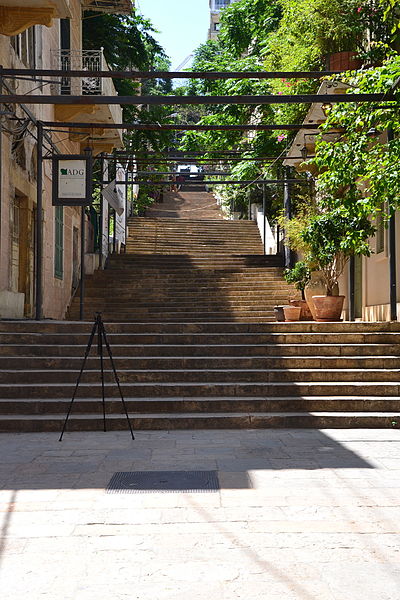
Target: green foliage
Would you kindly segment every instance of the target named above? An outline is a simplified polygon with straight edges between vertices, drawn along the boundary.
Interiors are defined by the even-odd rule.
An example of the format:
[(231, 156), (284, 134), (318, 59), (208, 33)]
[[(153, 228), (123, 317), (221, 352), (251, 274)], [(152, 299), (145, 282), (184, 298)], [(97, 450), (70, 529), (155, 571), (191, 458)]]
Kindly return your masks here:
[[(383, 20), (384, 9), (379, 0), (238, 0), (222, 12), (220, 33), (218, 38), (200, 46), (195, 54), (193, 70), (204, 71), (226, 71), (239, 70), (256, 72), (263, 70), (278, 71), (323, 70), (329, 53), (345, 50), (363, 51), (365, 60), (379, 60), (388, 52), (389, 34), (389, 23)], [(293, 134), (276, 132), (261, 132), (247, 137), (236, 132), (190, 132), (181, 137), (182, 150), (211, 151), (237, 149), (251, 156), (269, 156), (281, 154), (293, 138)], [(316, 92), (320, 82), (313, 80), (198, 80), (189, 82), (187, 94), (220, 95), (304, 94)], [(250, 122), (282, 124), (301, 122), (308, 109), (308, 105), (290, 104), (250, 106), (242, 105), (208, 106), (208, 113), (199, 120), (199, 124), (242, 124)], [(246, 163), (234, 164), (231, 170), (237, 179), (256, 179), (264, 175), (280, 177), (278, 164)], [(245, 204), (242, 191), (226, 189), (236, 203)], [(366, 30), (375, 44), (366, 52)]]
[(156, 31), (149, 20), (136, 14), (128, 15), (108, 14), (85, 11), (82, 25), (83, 47), (88, 50), (103, 48), (105, 57), (111, 68), (119, 70), (124, 70), (133, 68), (148, 69), (152, 67), (156, 57), (161, 56), (165, 57), (165, 52), (152, 35)]
[(278, 224), (284, 231), (284, 239), (285, 243), (290, 249), (295, 251), (304, 255), (308, 253), (309, 249), (309, 245), (305, 241), (302, 235), (303, 231), (310, 225), (312, 219), (316, 214), (316, 207), (310, 204), (305, 203), (297, 208), (296, 215), (289, 219), (284, 216), (283, 209), (279, 214), (277, 220)]
[(380, 4), (383, 11), (383, 20), (389, 24), (390, 30), (394, 40), (398, 40), (398, 36), (400, 29), (400, 0), (380, 0)]
[(269, 0), (241, 0), (230, 5), (227, 9), (222, 12), (221, 19), (221, 26), (220, 39), (223, 45), (234, 57), (239, 58), (245, 53), (259, 56), (262, 43), (266, 35), (277, 28), (281, 14), (281, 8), (279, 2), (272, 2)]
[[(389, 215), (400, 205), (400, 94), (397, 87), (397, 101), (386, 101), (382, 104), (360, 103), (339, 103), (333, 106), (325, 123), (316, 145), (316, 158), (311, 161), (319, 170), (317, 188), (323, 206), (332, 209), (343, 207), (352, 215), (372, 215), (381, 210), (382, 202), (386, 205)], [(351, 87), (347, 93), (391, 93), (394, 85), (400, 78), (400, 57), (396, 56), (388, 60), (382, 67), (349, 74), (346, 79)], [(324, 140), (323, 132), (338, 126), (345, 128), (345, 133), (334, 140)], [(388, 141), (386, 133), (389, 129), (393, 138)]]
[(139, 216), (143, 216), (145, 210), (153, 204), (156, 200), (155, 195), (148, 191), (148, 188), (145, 192), (142, 187), (139, 192), (138, 196), (134, 203), (133, 208), (134, 215)]
[(313, 270), (320, 270), (323, 275), (327, 290), (327, 295), (332, 295), (334, 288), (338, 283), (338, 279), (343, 272), (345, 266), (351, 255), (370, 255), (370, 250), (367, 238), (375, 234), (375, 229), (366, 215), (351, 215), (344, 209), (337, 208), (332, 210), (315, 215), (301, 233), (301, 237), (308, 246), (306, 261)]
[(301, 291), (303, 296), (304, 289), (310, 281), (311, 277), (311, 271), (309, 267), (305, 261), (298, 261), (293, 268), (284, 270), (284, 277), (288, 284), (294, 284), (297, 290)]

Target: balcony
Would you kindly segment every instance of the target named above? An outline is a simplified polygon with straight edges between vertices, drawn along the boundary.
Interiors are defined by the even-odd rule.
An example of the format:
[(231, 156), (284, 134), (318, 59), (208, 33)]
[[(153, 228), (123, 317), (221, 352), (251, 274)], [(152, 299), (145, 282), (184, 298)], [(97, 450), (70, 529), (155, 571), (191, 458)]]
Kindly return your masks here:
[(89, 10), (99, 12), (111, 13), (116, 14), (130, 14), (133, 8), (134, 4), (133, 0), (83, 0), (82, 5), (84, 10)]
[[(300, 129), (297, 133), (292, 143), (287, 152), (287, 157), (283, 163), (284, 166), (295, 167), (298, 172), (309, 171), (313, 166), (305, 166), (301, 163), (314, 156), (316, 139), (320, 134), (319, 126), (327, 119), (324, 110), (324, 102), (311, 104), (303, 123), (309, 125), (315, 124), (315, 129)], [(341, 94), (345, 94), (348, 86), (342, 82), (332, 81), (324, 81), (321, 85), (317, 93), (322, 96), (330, 93)], [(321, 138), (330, 141), (339, 136), (341, 132), (331, 131), (323, 134)]]
[(0, 34), (8, 36), (14, 36), (35, 25), (44, 25), (50, 27), (53, 23), (53, 19), (62, 18), (71, 18), (71, 13), (69, 7), (69, 0), (0, 0)]
[[(123, 146), (121, 130), (102, 130), (101, 125), (105, 123), (122, 123), (122, 108), (118, 105), (55, 105), (55, 116), (58, 121), (85, 123), (89, 121), (98, 124), (95, 134), (89, 141), (89, 131), (87, 137), (77, 136), (72, 129), (70, 138), (76, 141), (81, 141), (86, 147), (89, 142), (96, 154), (103, 151), (109, 152), (114, 148), (119, 148)], [(58, 50), (52, 51), (52, 67), (63, 71), (70, 70), (109, 71), (102, 49), (98, 50), (85, 50), (81, 51), (67, 50)], [(52, 93), (56, 94), (77, 96), (82, 95), (88, 96), (93, 95), (116, 96), (117, 94), (111, 78), (89, 77), (79, 78), (75, 77), (61, 77), (60, 82), (53, 85)]]

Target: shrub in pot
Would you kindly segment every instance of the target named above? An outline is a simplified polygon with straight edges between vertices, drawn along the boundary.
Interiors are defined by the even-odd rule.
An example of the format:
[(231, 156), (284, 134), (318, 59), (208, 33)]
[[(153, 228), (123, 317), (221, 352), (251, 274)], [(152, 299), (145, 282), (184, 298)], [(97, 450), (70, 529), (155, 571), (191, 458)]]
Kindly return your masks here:
[(367, 238), (374, 235), (375, 229), (365, 214), (351, 214), (343, 208), (338, 208), (312, 217), (310, 224), (302, 231), (302, 236), (309, 248), (307, 259), (308, 263), (314, 266), (313, 270), (319, 270), (326, 287), (326, 294), (313, 296), (317, 321), (339, 321), (345, 297), (334, 293), (338, 288), (338, 281), (351, 255), (356, 254), (369, 255), (370, 251)]
[(285, 269), (284, 276), (287, 283), (292, 284), (301, 292), (301, 300), (290, 300), (290, 303), (301, 308), (300, 320), (313, 320), (313, 317), (305, 297), (305, 288), (310, 281), (311, 276), (311, 272), (306, 262), (304, 261), (298, 261), (293, 268)]

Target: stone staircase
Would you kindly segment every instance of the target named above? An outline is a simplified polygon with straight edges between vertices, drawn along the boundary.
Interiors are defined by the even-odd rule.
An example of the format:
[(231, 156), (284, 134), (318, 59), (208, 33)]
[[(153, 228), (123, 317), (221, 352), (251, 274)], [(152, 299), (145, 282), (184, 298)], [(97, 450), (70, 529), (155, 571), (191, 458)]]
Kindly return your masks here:
[[(139, 429), (313, 427), (397, 427), (400, 422), (399, 380), (400, 328), (398, 324), (333, 323), (329, 324), (305, 323), (232, 323), (110, 323), (106, 327), (134, 428)], [(60, 431), (80, 368), (91, 327), (89, 322), (3, 322), (0, 327), (0, 431)], [(102, 424), (99, 360), (93, 347), (67, 430), (101, 430)], [(108, 359), (105, 363), (108, 429), (126, 429), (126, 423)]]
[[(71, 399), (86, 347), (95, 311), (102, 311), (120, 379), (134, 427), (140, 429), (313, 427), (397, 427), (400, 422), (399, 376), (400, 344), (400, 325), (396, 323), (272, 323), (272, 305), (287, 301), (291, 291), (283, 281), (276, 257), (264, 258), (258, 233), (253, 223), (224, 221), (208, 194), (183, 192), (178, 195), (168, 195), (164, 204), (154, 207), (146, 218), (132, 219), (126, 254), (111, 257), (107, 269), (94, 275), (88, 282), (85, 313), (87, 321), (0, 322), (0, 431), (60, 431)], [(94, 347), (88, 361), (67, 430), (102, 430), (102, 415), (99, 361)], [(108, 359), (105, 363), (108, 429), (126, 429), (127, 425)], [(204, 220), (193, 219), (193, 213), (201, 204)], [(76, 303), (71, 306), (70, 319), (77, 319)]]
[[(95, 311), (101, 311), (105, 321), (155, 321), (159, 322), (206, 321), (268, 322), (274, 320), (273, 309), (274, 304), (287, 304), (289, 297), (297, 297), (297, 292), (282, 279), (281, 256), (263, 256), (263, 248), (257, 225), (251, 221), (234, 221), (224, 220), (213, 197), (208, 192), (185, 192), (166, 194), (166, 201), (148, 211), (149, 216), (130, 219), (126, 253), (109, 257), (106, 269), (88, 278), (85, 291), (85, 319), (91, 319)], [(79, 319), (79, 298), (75, 297), (67, 317), (73, 321)], [(174, 217), (169, 216), (173, 211), (174, 201), (176, 205)]]

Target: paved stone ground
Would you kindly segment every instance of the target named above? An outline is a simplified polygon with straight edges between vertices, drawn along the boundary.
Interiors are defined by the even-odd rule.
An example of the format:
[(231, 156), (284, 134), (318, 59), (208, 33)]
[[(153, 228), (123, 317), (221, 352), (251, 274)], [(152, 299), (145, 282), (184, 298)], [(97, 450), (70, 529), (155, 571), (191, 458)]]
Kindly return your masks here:
[[(60, 444), (55, 434), (1, 434), (0, 439), (0, 531), (0, 596), (2, 600), (120, 600), (232, 600), (399, 600), (400, 594), (400, 434), (398, 430), (245, 430), (233, 431), (138, 432), (134, 443), (127, 432), (67, 434)], [(140, 470), (195, 470), (218, 470), (221, 488), (217, 493), (178, 493), (108, 494), (104, 490), (114, 472)]]

